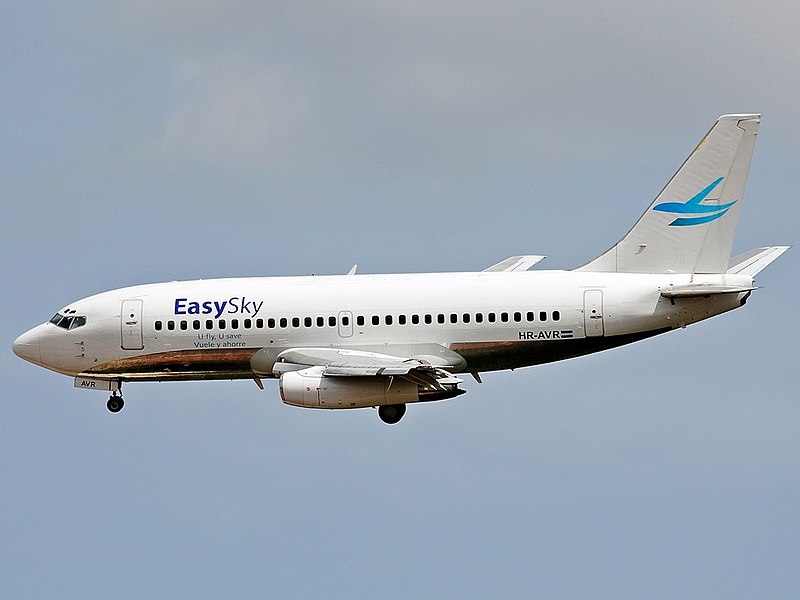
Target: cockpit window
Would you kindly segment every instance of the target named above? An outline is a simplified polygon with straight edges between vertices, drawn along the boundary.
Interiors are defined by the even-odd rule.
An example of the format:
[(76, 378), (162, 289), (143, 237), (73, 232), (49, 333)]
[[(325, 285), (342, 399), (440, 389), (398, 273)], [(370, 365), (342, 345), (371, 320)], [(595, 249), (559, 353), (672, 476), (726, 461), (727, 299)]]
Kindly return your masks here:
[(86, 324), (86, 316), (67, 316), (57, 312), (50, 321), (50, 323), (67, 330), (78, 328)]

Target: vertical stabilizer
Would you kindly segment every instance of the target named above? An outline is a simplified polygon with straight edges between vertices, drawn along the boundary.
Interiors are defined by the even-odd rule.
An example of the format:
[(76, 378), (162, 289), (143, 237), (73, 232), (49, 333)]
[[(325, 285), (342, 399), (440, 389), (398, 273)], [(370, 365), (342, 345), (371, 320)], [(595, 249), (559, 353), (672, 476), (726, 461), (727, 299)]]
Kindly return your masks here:
[(626, 236), (610, 250), (576, 270), (581, 271), (646, 273), (725, 273), (727, 269), (760, 119), (760, 114), (722, 115)]

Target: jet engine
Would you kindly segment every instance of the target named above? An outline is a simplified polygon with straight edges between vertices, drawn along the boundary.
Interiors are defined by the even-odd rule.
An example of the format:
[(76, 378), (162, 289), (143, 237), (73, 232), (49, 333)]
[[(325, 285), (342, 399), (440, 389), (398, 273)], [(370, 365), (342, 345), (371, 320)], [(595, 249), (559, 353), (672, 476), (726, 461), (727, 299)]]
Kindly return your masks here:
[(373, 377), (329, 377), (323, 376), (321, 367), (313, 367), (284, 373), (280, 379), (280, 391), (283, 402), (293, 406), (313, 408), (340, 409), (402, 404), (420, 401), (419, 388), (417, 384), (398, 376), (394, 377), (377, 376)]

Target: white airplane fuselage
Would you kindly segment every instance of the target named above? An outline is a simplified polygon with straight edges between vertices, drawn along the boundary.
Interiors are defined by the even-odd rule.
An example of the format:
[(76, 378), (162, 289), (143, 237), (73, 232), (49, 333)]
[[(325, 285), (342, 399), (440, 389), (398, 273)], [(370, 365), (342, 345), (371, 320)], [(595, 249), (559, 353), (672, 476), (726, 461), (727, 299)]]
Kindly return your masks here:
[[(42, 366), (66, 375), (118, 380), (211, 379), (254, 378), (254, 356), (259, 377), (274, 376), (269, 361), (291, 347), (344, 348), (390, 353), (402, 347), (411, 355), (426, 355), (435, 365), (437, 352), (447, 357), (441, 362), (455, 372), (484, 372), (546, 363), (622, 345), (717, 315), (742, 305), (749, 292), (671, 299), (661, 292), (690, 284), (691, 276), (561, 271), (321, 276), (203, 280), (143, 285), (98, 294), (68, 305), (59, 314), (85, 316), (85, 324), (69, 330), (47, 322), (17, 339), (15, 352)], [(694, 276), (693, 282), (751, 288), (752, 277), (737, 275)]]

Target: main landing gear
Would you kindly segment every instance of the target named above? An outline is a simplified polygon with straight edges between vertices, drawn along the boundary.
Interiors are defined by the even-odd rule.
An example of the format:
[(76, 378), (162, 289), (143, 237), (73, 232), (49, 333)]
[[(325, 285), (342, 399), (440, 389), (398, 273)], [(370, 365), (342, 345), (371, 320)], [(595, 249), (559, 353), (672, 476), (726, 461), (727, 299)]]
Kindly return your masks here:
[(120, 390), (114, 390), (107, 403), (108, 410), (112, 413), (117, 413), (122, 410), (124, 406), (124, 402)]
[(406, 411), (406, 404), (393, 404), (391, 405), (383, 405), (378, 408), (378, 413), (380, 418), (384, 423), (391, 424), (397, 424), (402, 418)]

